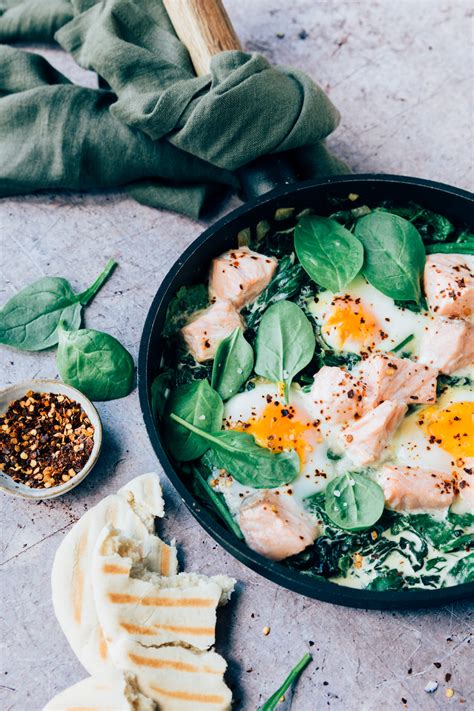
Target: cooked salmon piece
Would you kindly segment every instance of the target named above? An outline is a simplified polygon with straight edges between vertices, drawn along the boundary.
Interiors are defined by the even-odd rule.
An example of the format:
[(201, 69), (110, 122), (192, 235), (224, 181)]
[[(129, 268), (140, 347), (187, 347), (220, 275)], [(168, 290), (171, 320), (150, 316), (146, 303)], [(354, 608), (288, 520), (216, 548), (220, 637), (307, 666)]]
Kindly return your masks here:
[(230, 301), (238, 309), (255, 300), (271, 280), (277, 266), (276, 259), (251, 250), (247, 247), (241, 247), (227, 251), (213, 260), (211, 264), (209, 283), (209, 296)]
[(200, 312), (187, 324), (181, 330), (185, 342), (196, 361), (201, 362), (214, 358), (217, 348), (221, 341), (232, 333), (238, 327), (243, 327), (242, 319), (231, 303), (227, 301), (217, 301), (208, 308)]
[(455, 488), (455, 494), (453, 503), (451, 509), (454, 513), (461, 514), (469, 513), (474, 515), (474, 457), (467, 457), (462, 461), (462, 465), (458, 471)]
[(418, 361), (438, 370), (443, 373), (448, 375), (474, 362), (474, 326), (463, 319), (448, 319), (440, 317), (432, 319), (429, 323), (421, 340)]
[(379, 482), (384, 491), (386, 507), (399, 512), (423, 509), (442, 509), (447, 508), (451, 505), (454, 495), (453, 479), (452, 475), (430, 469), (425, 469), (418, 467), (385, 465), (381, 471)]
[(300, 552), (313, 542), (318, 534), (318, 526), (304, 512), (300, 512), (286, 494), (279, 494), (267, 492), (260, 497), (241, 507), (239, 518), (239, 524), (248, 546), (258, 553), (272, 560), (281, 560)]
[(374, 462), (379, 459), (392, 435), (399, 425), (407, 409), (406, 403), (387, 400), (371, 410), (345, 429), (340, 436), (340, 441), (346, 453), (355, 464), (365, 466)]
[(311, 392), (311, 396), (322, 419), (327, 422), (337, 423), (346, 422), (362, 412), (362, 401), (365, 390), (360, 380), (356, 379), (351, 373), (339, 367), (324, 366), (315, 374)]
[(399, 358), (393, 355), (382, 353), (371, 354), (363, 363), (359, 373), (366, 386), (366, 393), (364, 399), (364, 409), (367, 410), (375, 407), (385, 400), (395, 400), (409, 404), (433, 404), (436, 400), (436, 386), (437, 370), (425, 364), (415, 363), (409, 359)]
[(474, 256), (459, 254), (443, 254), (439, 253), (427, 256), (424, 272), (424, 289), (427, 302), (431, 311), (437, 315), (449, 317), (457, 317), (466, 318), (474, 311)]

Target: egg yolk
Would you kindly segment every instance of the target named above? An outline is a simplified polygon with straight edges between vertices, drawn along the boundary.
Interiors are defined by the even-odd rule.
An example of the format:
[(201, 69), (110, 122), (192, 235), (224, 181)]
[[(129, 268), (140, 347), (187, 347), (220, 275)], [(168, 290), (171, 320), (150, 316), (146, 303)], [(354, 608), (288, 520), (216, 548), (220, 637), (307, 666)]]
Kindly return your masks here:
[(306, 453), (313, 451), (313, 447), (309, 444), (308, 440), (304, 435), (310, 429), (317, 430), (319, 422), (304, 421), (298, 420), (295, 407), (275, 401), (267, 404), (260, 416), (251, 419), (245, 423), (240, 423), (234, 428), (253, 435), (258, 445), (265, 447), (275, 452), (291, 449), (296, 450), (302, 465), (304, 464)]
[(428, 408), (421, 413), (421, 425), (432, 441), (436, 443), (454, 457), (474, 457), (474, 402), (457, 402), (442, 410), (435, 407)]
[(374, 317), (359, 303), (359, 299), (355, 300), (344, 297), (333, 301), (334, 306), (329, 317), (325, 322), (323, 326), (323, 333), (329, 334), (334, 329), (337, 333), (340, 347), (344, 345), (347, 340), (352, 340), (362, 345), (367, 345), (373, 341), (373, 337), (377, 327), (377, 323)]

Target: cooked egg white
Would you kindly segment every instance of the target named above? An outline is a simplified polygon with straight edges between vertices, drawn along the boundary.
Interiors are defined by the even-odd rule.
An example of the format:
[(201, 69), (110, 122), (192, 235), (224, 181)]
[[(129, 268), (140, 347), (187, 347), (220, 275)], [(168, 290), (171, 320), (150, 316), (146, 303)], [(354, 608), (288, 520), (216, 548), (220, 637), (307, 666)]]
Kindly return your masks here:
[(474, 456), (474, 389), (467, 387), (454, 387), (449, 389), (441, 395), (435, 405), (419, 408), (414, 412), (406, 416), (394, 437), (390, 447), (392, 460), (399, 464), (431, 468), (448, 474), (463, 467), (466, 459)]
[(344, 293), (334, 294), (329, 291), (320, 292), (308, 306), (320, 326), (322, 337), (333, 350), (360, 353), (374, 350), (389, 351), (405, 340), (409, 336), (413, 335), (414, 339), (408, 344), (405, 350), (415, 353), (427, 319), (431, 317), (426, 312), (415, 313), (407, 309), (398, 307), (391, 298), (386, 296), (372, 286), (362, 277), (357, 277), (347, 288)]
[[(331, 446), (331, 439), (326, 431), (322, 431), (321, 426), (313, 411), (313, 404), (310, 394), (304, 392), (295, 384), (290, 389), (289, 404), (286, 404), (279, 388), (275, 384), (260, 382), (252, 389), (236, 395), (226, 403), (224, 413), (224, 427), (244, 431), (254, 436), (257, 443), (276, 452), (293, 448), (298, 454), (301, 465), (300, 475), (296, 481), (277, 490), (282, 494), (294, 496), (301, 504), (305, 497), (325, 489), (328, 481), (339, 473), (339, 463), (328, 458), (327, 453)], [(234, 513), (238, 508), (242, 499), (256, 490), (244, 487), (224, 476), (219, 481), (219, 489), (225, 494), (228, 505)]]

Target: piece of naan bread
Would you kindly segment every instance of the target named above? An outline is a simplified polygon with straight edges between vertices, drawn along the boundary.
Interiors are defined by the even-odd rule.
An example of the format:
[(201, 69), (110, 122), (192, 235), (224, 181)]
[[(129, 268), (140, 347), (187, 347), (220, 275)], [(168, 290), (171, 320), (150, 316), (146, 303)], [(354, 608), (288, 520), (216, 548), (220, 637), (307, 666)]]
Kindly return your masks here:
[(122, 638), (116, 649), (117, 660), (121, 668), (129, 670), (136, 676), (139, 691), (156, 702), (160, 711), (228, 711), (231, 707), (232, 694), (222, 678), (226, 668), (226, 661), (215, 652), (208, 652), (173, 644), (159, 647), (146, 647), (134, 641)]
[(115, 494), (105, 498), (81, 517), (65, 537), (56, 552), (52, 572), (52, 600), (57, 619), (74, 652), (87, 671), (92, 675), (104, 672), (111, 666), (106, 642), (99, 624), (95, 606), (91, 577), (92, 556), (99, 536), (108, 523), (137, 540), (143, 541), (146, 548), (143, 553), (149, 569), (164, 576), (177, 574), (177, 554), (174, 546), (169, 546), (153, 535), (155, 516), (162, 517), (164, 513), (163, 498), (158, 476), (152, 472), (135, 478)]
[(148, 567), (143, 542), (127, 537), (119, 530), (106, 525), (98, 541), (92, 563), (92, 582), (97, 613), (113, 662), (115, 662), (114, 647), (123, 636), (133, 639), (147, 646), (158, 646), (173, 642), (184, 643), (202, 650), (209, 649), (215, 642), (216, 609), (219, 604), (224, 604), (230, 599), (236, 580), (224, 575), (208, 576), (190, 573), (183, 573), (167, 577), (158, 574)]
[(87, 678), (59, 693), (44, 707), (43, 711), (93, 711), (155, 711), (156, 704), (138, 691), (135, 676), (114, 670), (100, 676)]

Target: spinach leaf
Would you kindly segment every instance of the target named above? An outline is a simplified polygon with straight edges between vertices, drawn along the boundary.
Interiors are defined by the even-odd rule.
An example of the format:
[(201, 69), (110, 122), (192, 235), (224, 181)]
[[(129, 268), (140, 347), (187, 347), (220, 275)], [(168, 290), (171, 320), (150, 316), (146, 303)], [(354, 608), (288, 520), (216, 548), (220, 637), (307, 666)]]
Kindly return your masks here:
[(435, 243), (426, 245), (426, 253), (428, 254), (445, 253), (474, 255), (474, 242), (451, 242), (449, 243)]
[(259, 711), (274, 711), (280, 703), (282, 697), (295, 682), (309, 663), (312, 661), (312, 656), (308, 653), (306, 653), (294, 668), (290, 672), (285, 680), (277, 690), (262, 706)]
[(277, 270), (269, 284), (260, 294), (255, 301), (245, 307), (242, 312), (247, 328), (255, 332), (259, 325), (264, 312), (269, 306), (281, 300), (290, 300), (299, 293), (307, 279), (306, 274), (300, 264), (295, 262), (294, 252), (290, 255), (284, 256), (279, 262)]
[(300, 470), (299, 458), (295, 450), (291, 450), (275, 454), (270, 450), (257, 445), (252, 435), (237, 431), (229, 430), (210, 433), (203, 431), (172, 412), (170, 416), (172, 420), (202, 438), (208, 449), (203, 459), (203, 463), (207, 466), (225, 469), (242, 485), (257, 488), (272, 488), (288, 484), (296, 478)]
[(158, 375), (153, 381), (151, 385), (150, 391), (151, 407), (154, 418), (159, 421), (163, 419), (164, 414), (166, 407), (166, 397), (167, 391), (170, 386), (172, 371), (169, 368)]
[(363, 274), (372, 285), (386, 295), (393, 299), (418, 302), (421, 296), (420, 279), (426, 259), (424, 246), (420, 235), (416, 228), (408, 221), (394, 214), (382, 212), (374, 212), (357, 220), (355, 227), (355, 234), (365, 248), (365, 256), (363, 270)]
[(77, 388), (92, 400), (109, 400), (124, 397), (130, 393), (133, 388), (134, 376), (134, 363), (131, 355), (121, 344), (118, 340), (108, 334), (90, 329), (81, 329), (73, 331), (67, 331), (61, 321), (59, 328), (59, 342), (56, 359), (59, 374), (63, 381)]
[[(192, 424), (198, 431), (214, 432), (222, 427), (223, 405), (221, 398), (217, 392), (211, 388), (207, 380), (200, 380), (190, 384), (182, 385), (172, 392), (167, 407), (168, 413), (176, 413), (182, 421)], [(166, 440), (169, 448), (176, 461), (189, 461), (201, 457), (210, 445), (204, 439), (180, 424), (178, 420), (167, 418), (166, 431)]]
[(206, 308), (209, 304), (209, 300), (207, 287), (203, 284), (198, 284), (187, 287), (181, 287), (169, 304), (166, 315), (165, 324), (163, 328), (163, 337), (168, 338), (176, 334), (194, 312)]
[(384, 493), (380, 486), (366, 475), (358, 473), (346, 473), (330, 482), (326, 489), (325, 508), (326, 514), (336, 525), (345, 530), (356, 531), (372, 526), (378, 521), (384, 511)]
[(273, 382), (284, 384), (286, 396), (288, 400), (288, 391), (294, 376), (310, 362), (314, 352), (316, 343), (313, 329), (310, 322), (301, 309), (291, 301), (280, 301), (269, 308), (264, 314), (257, 334), (256, 345), (257, 357), (254, 371), (259, 375)]
[(39, 351), (58, 344), (58, 326), (61, 321), (71, 330), (80, 328), (82, 308), (90, 302), (116, 266), (116, 262), (110, 259), (103, 271), (92, 285), (80, 294), (76, 294), (67, 280), (59, 277), (44, 277), (24, 288), (9, 300), (0, 311), (0, 343), (26, 351)]
[(217, 349), (213, 365), (211, 385), (219, 394), (224, 401), (236, 394), (249, 377), (252, 371), (254, 363), (254, 356), (252, 348), (245, 339), (240, 328), (236, 328), (233, 333), (226, 338), (222, 340)]
[(386, 569), (366, 585), (368, 590), (378, 591), (397, 590), (402, 590), (405, 586), (405, 581), (401, 572), (395, 569)]
[(394, 347), (392, 348), (392, 352), (395, 353), (401, 351), (406, 346), (414, 339), (414, 335), (412, 334), (411, 334)]
[(345, 228), (337, 222), (328, 218), (313, 216), (301, 217), (295, 229), (295, 249), (301, 264), (312, 280), (333, 292), (338, 292), (345, 288), (349, 282), (353, 280), (362, 268), (364, 255), (362, 244)]
[(464, 557), (459, 559), (451, 569), (449, 572), (458, 584), (474, 582), (474, 551)]
[(202, 498), (207, 501), (218, 514), (229, 530), (240, 539), (244, 538), (240, 528), (234, 519), (226, 505), (223, 495), (215, 491), (209, 484), (205, 478), (198, 469), (194, 466), (193, 471), (195, 479), (194, 483), (196, 492)]

